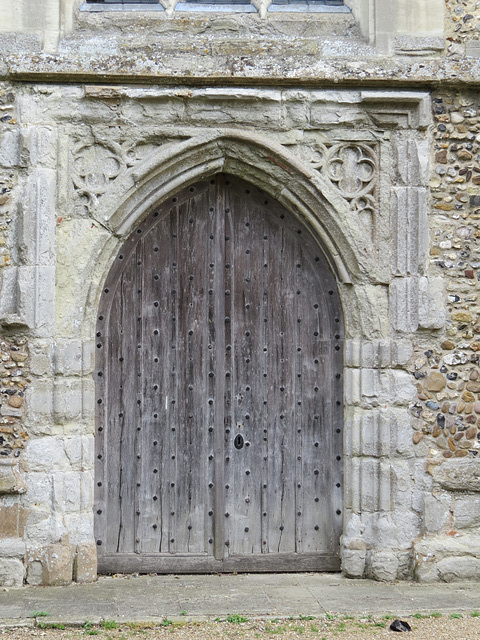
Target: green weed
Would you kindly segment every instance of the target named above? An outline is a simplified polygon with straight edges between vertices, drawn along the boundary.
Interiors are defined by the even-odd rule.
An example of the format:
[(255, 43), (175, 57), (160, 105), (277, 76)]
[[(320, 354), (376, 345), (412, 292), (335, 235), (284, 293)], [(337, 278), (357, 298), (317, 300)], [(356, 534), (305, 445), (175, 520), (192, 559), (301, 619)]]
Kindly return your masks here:
[(226, 620), (228, 623), (237, 624), (248, 622), (248, 618), (243, 616), (239, 614), (231, 614), (227, 615)]
[(162, 621), (161, 625), (165, 627), (174, 625), (173, 624), (173, 621), (168, 619), (169, 618), (164, 618)]
[(34, 611), (31, 613), (31, 617), (47, 617), (51, 615), (48, 612), (44, 611)]
[(463, 617), (462, 614), (456, 613), (451, 613), (449, 617), (452, 619), (458, 619)]
[(105, 629), (116, 629), (119, 627), (118, 623), (113, 620), (104, 620), (101, 622), (101, 626)]
[(286, 627), (281, 625), (277, 627), (272, 627), (268, 625), (265, 628), (265, 632), (273, 635), (280, 634), (284, 633), (286, 631)]
[(471, 617), (480, 617), (480, 612), (478, 611), (474, 611), (470, 613)]
[(42, 629), (58, 629), (63, 630), (65, 629), (65, 625), (58, 623), (52, 623), (38, 622), (38, 627)]
[(181, 610), (179, 613), (180, 616), (185, 616), (187, 615), (187, 611), (185, 610)]

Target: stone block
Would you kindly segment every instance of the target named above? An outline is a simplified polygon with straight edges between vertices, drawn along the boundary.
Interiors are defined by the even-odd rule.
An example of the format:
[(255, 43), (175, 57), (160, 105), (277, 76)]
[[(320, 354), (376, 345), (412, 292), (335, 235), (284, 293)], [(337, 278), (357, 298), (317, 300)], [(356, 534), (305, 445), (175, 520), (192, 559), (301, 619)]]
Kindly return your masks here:
[(57, 340), (55, 346), (54, 358), (55, 366), (55, 373), (66, 376), (77, 375), (81, 375), (83, 372), (83, 346), (81, 340)]
[(65, 514), (63, 522), (68, 531), (72, 544), (79, 544), (89, 540), (92, 540), (94, 535), (93, 528), (93, 510), (91, 506), (88, 511), (79, 511)]
[(59, 586), (71, 584), (73, 576), (73, 564), (75, 552), (75, 547), (67, 542), (60, 543), (49, 545), (29, 553), (29, 560), (33, 558), (32, 562), (40, 562), (42, 566), (42, 584), (46, 586)]
[(66, 472), (62, 473), (53, 473), (53, 493), (52, 497), (53, 507), (56, 513), (69, 513), (78, 511), (81, 501), (80, 472)]
[(26, 572), (26, 583), (31, 586), (37, 586), (42, 585), (43, 577), (43, 571), (42, 562), (36, 561), (32, 560), (28, 562)]
[(304, 128), (310, 121), (310, 96), (308, 92), (296, 91), (287, 91), (282, 92), (282, 116), (283, 126), (286, 128)]
[(393, 187), (391, 196), (393, 233), (392, 244), (392, 273), (396, 276), (416, 276), (422, 268), (428, 245), (428, 224), (426, 208), (426, 188), (407, 187)]
[(23, 586), (25, 574), (25, 568), (23, 563), (21, 560), (12, 558), (2, 558), (0, 562), (0, 586), (8, 588), (18, 588)]
[(438, 582), (439, 580), (438, 568), (434, 558), (427, 556), (429, 555), (416, 554), (415, 557), (414, 572), (415, 578), (418, 582), (425, 583), (429, 583)]
[(374, 512), (378, 510), (379, 492), (380, 468), (378, 459), (362, 458), (360, 461), (360, 485), (361, 507), (362, 512)]
[(363, 578), (365, 574), (367, 551), (365, 550), (356, 550), (344, 549), (342, 553), (342, 570), (346, 577), (355, 578)]
[(428, 141), (424, 139), (419, 140), (414, 136), (402, 133), (392, 135), (392, 148), (397, 176), (397, 183), (406, 186), (411, 186), (418, 187), (427, 185), (429, 178), (429, 152)]
[(385, 551), (380, 551), (372, 553), (371, 558), (370, 569), (372, 577), (376, 580), (387, 582), (391, 582), (397, 578), (399, 564), (397, 556), (393, 552)]
[(434, 481), (444, 488), (451, 491), (465, 491), (474, 493), (479, 491), (480, 485), (480, 460), (473, 458), (463, 459), (446, 460), (440, 465), (435, 466), (430, 469), (430, 472), (433, 477)]
[(456, 529), (463, 529), (471, 527), (477, 528), (480, 524), (480, 494), (466, 494), (463, 493), (454, 495), (453, 509), (454, 527)]
[(444, 306), (444, 280), (440, 277), (421, 277), (419, 280), (419, 289), (418, 318), (419, 328), (424, 329), (441, 329), (445, 326), (446, 318), (446, 314)]
[(25, 509), (17, 503), (10, 505), (0, 505), (0, 538), (23, 538), (27, 519), (29, 514), (29, 510)]
[(478, 581), (480, 578), (480, 558), (472, 557), (470, 554), (465, 556), (455, 557), (449, 557), (439, 560), (436, 567), (439, 578), (445, 582), (450, 582), (470, 580)]
[(54, 437), (44, 436), (46, 437), (32, 439), (28, 442), (24, 454), (24, 461), (29, 471), (45, 471), (49, 473), (57, 471), (68, 470), (70, 466), (69, 461), (66, 455), (62, 439), (58, 437)]
[(86, 583), (95, 581), (97, 577), (97, 551), (95, 543), (91, 542), (77, 545), (74, 567), (73, 577), (76, 582), (81, 583)]
[(412, 579), (413, 575), (413, 557), (411, 549), (405, 551), (394, 551), (398, 561), (397, 580), (403, 580)]
[[(188, 101), (184, 102), (184, 120), (197, 126), (214, 124), (214, 126), (229, 125), (248, 125), (251, 121), (251, 115), (253, 111), (257, 114), (256, 119), (256, 126), (261, 129), (274, 124), (279, 124), (281, 120), (281, 92), (276, 90), (266, 90), (251, 88), (241, 88), (204, 88), (193, 90), (191, 96)], [(262, 106), (261, 113), (258, 108), (261, 101)]]
[(22, 213), (20, 217), (19, 236), (19, 254), (24, 265), (33, 266), (54, 266), (55, 260), (55, 239), (56, 217), (55, 201), (56, 191), (56, 171), (52, 169), (45, 169), (39, 168), (32, 172), (28, 179), (22, 200)]
[(47, 378), (37, 378), (32, 381), (30, 388), (27, 409), (27, 418), (30, 423), (38, 423), (44, 426), (52, 416), (53, 408), (53, 382)]
[(394, 395), (393, 401), (398, 405), (408, 405), (416, 397), (416, 389), (413, 377), (408, 372), (400, 370), (392, 370), (393, 393)]
[(392, 282), (389, 289), (391, 314), (391, 319), (393, 327), (398, 331), (406, 333), (416, 331), (418, 327), (418, 279), (410, 277), (403, 277), (401, 278), (395, 278)]
[(45, 508), (49, 508), (52, 496), (52, 489), (53, 479), (51, 475), (42, 471), (38, 472), (30, 472), (25, 474), (26, 482), (28, 490), (22, 499), (23, 505), (28, 508), (44, 506)]
[(19, 322), (18, 313), (18, 303), (17, 299), (18, 287), (18, 268), (12, 265), (2, 268), (2, 280), (0, 290), (0, 316), (5, 324), (16, 324)]
[(395, 442), (394, 449), (395, 453), (401, 456), (410, 457), (414, 455), (414, 447), (412, 439), (412, 418), (407, 409), (399, 409), (393, 412), (392, 421), (392, 432), (394, 435)]
[(30, 165), (36, 167), (50, 168), (56, 170), (57, 166), (56, 162), (57, 158), (57, 130), (54, 126), (29, 126), (22, 129), (21, 137), (22, 151), (22, 156), (28, 159)]
[(52, 367), (53, 357), (52, 353), (53, 349), (52, 341), (42, 340), (31, 341), (29, 345), (29, 366), (32, 374), (38, 376), (47, 376), (52, 373), (53, 365)]
[(18, 466), (9, 461), (2, 461), (0, 463), (0, 495), (17, 494), (25, 493), (26, 489), (24, 474), (20, 472)]
[(64, 441), (64, 446), (66, 454), (70, 462), (72, 469), (84, 470), (93, 468), (94, 460), (94, 439), (93, 435), (83, 435), (66, 438)]
[(424, 525), (426, 533), (437, 533), (446, 527), (452, 524), (452, 498), (448, 493), (436, 490), (432, 493), (426, 493), (424, 500)]
[(0, 538), (0, 558), (4, 558), (8, 557), (13, 558), (17, 557), (23, 560), (26, 552), (26, 547), (25, 543), (22, 539), (18, 538)]
[(58, 543), (59, 540), (68, 533), (66, 529), (62, 514), (51, 515), (51, 508), (50, 504), (48, 511), (41, 509), (32, 509), (25, 527), (25, 539), (29, 545), (34, 544), (40, 546), (46, 546)]
[(95, 383), (90, 377), (82, 378), (82, 415), (84, 420), (95, 421)]
[(61, 424), (78, 419), (82, 418), (82, 381), (75, 378), (57, 378), (54, 383), (53, 410), (55, 419), (57, 423)]
[(54, 329), (55, 307), (55, 266), (24, 266), (18, 268), (17, 289), (17, 311), (20, 321), (35, 331), (34, 335), (40, 337), (49, 337), (53, 335)]
[(20, 134), (19, 129), (14, 128), (5, 130), (0, 138), (0, 166), (8, 168), (14, 167), (20, 165)]
[(84, 375), (89, 375), (93, 373), (95, 368), (95, 340), (84, 340), (82, 343), (82, 353), (83, 371)]

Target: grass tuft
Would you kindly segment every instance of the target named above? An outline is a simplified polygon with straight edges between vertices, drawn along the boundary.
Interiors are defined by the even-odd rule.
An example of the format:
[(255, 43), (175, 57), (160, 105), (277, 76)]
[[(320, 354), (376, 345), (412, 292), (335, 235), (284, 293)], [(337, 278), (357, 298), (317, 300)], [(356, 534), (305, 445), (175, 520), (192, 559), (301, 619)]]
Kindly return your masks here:
[(228, 623), (235, 624), (241, 624), (247, 622), (248, 622), (248, 618), (239, 614), (231, 614), (227, 615), (226, 620)]
[(105, 629), (116, 629), (119, 627), (118, 623), (113, 620), (104, 620), (101, 622), (101, 626)]

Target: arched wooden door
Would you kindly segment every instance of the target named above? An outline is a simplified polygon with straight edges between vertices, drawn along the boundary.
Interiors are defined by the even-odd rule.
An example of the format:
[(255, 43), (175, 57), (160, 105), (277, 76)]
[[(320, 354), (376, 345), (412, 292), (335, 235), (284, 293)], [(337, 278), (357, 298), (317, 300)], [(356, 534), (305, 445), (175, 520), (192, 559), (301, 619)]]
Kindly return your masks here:
[(97, 414), (95, 527), (100, 571), (198, 572), (219, 571), (294, 571), (339, 569), (339, 541), (342, 525), (342, 317), (335, 282), (323, 256), (309, 232), (290, 213), (263, 192), (237, 178), (221, 175), (188, 188), (161, 206), (135, 229), (118, 255), (105, 284), (98, 315), (96, 389)]

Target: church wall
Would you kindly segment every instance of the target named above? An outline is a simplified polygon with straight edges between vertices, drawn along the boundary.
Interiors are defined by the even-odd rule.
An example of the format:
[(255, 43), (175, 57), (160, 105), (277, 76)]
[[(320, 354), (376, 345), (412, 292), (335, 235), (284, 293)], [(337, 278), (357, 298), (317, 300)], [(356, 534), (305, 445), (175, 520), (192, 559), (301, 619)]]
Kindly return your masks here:
[[(334, 53), (325, 37), (328, 14), (316, 20), (313, 38), (300, 39), (300, 18), (276, 22), (273, 37), (248, 16), (226, 22), (244, 48), (236, 58), (215, 16), (149, 23), (165, 31), (166, 55), (152, 47), (159, 34), (150, 31), (137, 59), (131, 34), (133, 18), (120, 17), (106, 37), (102, 36), (105, 16), (82, 13), (46, 44), (26, 32), (18, 53), (4, 33), (0, 59), (0, 396), (0, 584), (7, 587), (95, 580), (96, 544), (93, 531), (95, 323), (101, 288), (114, 256), (137, 221), (168, 195), (201, 177), (223, 171), (243, 176), (275, 197), (320, 234), (337, 277), (346, 328), (344, 385), (345, 391), (343, 572), (348, 576), (380, 579), (450, 580), (479, 578), (480, 321), (477, 278), (480, 266), (480, 97), (473, 83), (477, 63), (480, 15), (476, 2), (445, 2), (445, 42), (438, 43), (438, 32), (410, 37), (408, 21), (385, 40), (377, 29), (379, 53), (372, 36), (350, 16), (333, 17), (337, 37), (365, 60), (362, 68)], [(281, 46), (270, 57), (261, 51), (253, 63), (246, 44), (252, 28), (269, 47), (280, 31), (297, 45), (298, 52), (286, 60)], [(206, 31), (205, 52), (175, 52), (175, 41)], [(352, 195), (331, 166), (340, 156), (358, 184)], [(124, 47), (133, 69), (126, 69), (118, 52)], [(92, 45), (98, 53), (96, 60), (82, 58)], [(225, 78), (227, 68), (237, 86)]]

